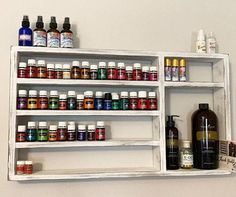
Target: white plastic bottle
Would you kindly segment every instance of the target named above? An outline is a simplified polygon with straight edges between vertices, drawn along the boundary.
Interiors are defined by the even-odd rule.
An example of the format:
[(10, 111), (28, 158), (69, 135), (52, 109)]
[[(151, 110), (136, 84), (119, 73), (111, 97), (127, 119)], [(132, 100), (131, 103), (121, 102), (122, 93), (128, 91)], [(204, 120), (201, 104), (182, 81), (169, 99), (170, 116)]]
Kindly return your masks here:
[(216, 39), (213, 33), (214, 32), (210, 32), (210, 33), (207, 38), (207, 53), (216, 53)]
[(199, 53), (206, 53), (206, 43), (204, 31), (201, 29), (198, 31), (198, 34), (196, 44), (196, 52)]

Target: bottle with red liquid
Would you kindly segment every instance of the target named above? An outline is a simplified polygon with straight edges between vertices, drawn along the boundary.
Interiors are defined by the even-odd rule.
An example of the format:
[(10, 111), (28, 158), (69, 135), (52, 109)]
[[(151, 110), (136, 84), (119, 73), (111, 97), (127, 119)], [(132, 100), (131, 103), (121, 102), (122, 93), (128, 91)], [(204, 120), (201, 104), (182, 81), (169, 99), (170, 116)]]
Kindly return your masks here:
[(26, 70), (26, 78), (36, 78), (37, 76), (37, 70), (36, 63), (35, 59), (28, 59), (28, 64)]
[(96, 132), (95, 130), (95, 135), (96, 141), (104, 141), (105, 139), (105, 129), (104, 122), (102, 121), (98, 121), (97, 123)]
[(40, 90), (39, 92), (38, 105), (38, 109), (43, 110), (49, 109), (48, 108), (48, 100), (47, 91), (43, 90)]
[(62, 64), (56, 64), (55, 67), (55, 78), (58, 79), (63, 79), (63, 69)]
[(123, 62), (119, 62), (117, 65), (117, 79), (120, 80), (125, 80), (126, 79), (126, 75), (125, 64)]
[(37, 63), (37, 78), (47, 78), (47, 70), (45, 62), (45, 60), (38, 60)]
[(158, 80), (158, 76), (157, 67), (156, 66), (152, 66), (150, 67), (149, 80), (152, 81), (157, 81)]
[(139, 81), (137, 80), (142, 80), (142, 75), (141, 64), (139, 63), (134, 63), (133, 74), (133, 80)]
[(126, 69), (126, 80), (130, 80), (129, 81), (133, 80), (133, 67), (131, 66), (127, 66)]
[(117, 78), (117, 71), (115, 62), (109, 62), (108, 64), (107, 75), (107, 79), (110, 80), (116, 80)]
[(139, 91), (138, 94), (138, 109), (141, 110), (147, 110), (148, 109), (147, 104), (147, 92), (145, 91)]
[(156, 93), (154, 92), (150, 92), (148, 93), (148, 97), (147, 106), (148, 110), (157, 110), (157, 102)]
[(55, 65), (50, 63), (48, 64), (47, 65), (47, 78), (50, 79), (55, 79)]
[(20, 78), (26, 78), (26, 68), (27, 64), (24, 62), (20, 62), (18, 68), (18, 72), (17, 77)]
[(132, 110), (137, 110), (138, 108), (138, 103), (137, 92), (130, 92), (129, 105), (129, 109)]

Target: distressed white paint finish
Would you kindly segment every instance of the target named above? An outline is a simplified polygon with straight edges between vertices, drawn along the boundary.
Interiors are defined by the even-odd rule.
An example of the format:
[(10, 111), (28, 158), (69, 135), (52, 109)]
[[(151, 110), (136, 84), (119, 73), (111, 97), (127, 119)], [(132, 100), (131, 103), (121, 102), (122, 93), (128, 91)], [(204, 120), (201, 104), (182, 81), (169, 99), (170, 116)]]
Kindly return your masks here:
[(183, 87), (196, 88), (194, 87), (199, 88), (222, 88), (224, 87), (224, 83), (223, 82), (221, 83), (216, 83), (200, 82), (176, 82), (178, 83), (174, 82), (165, 82), (164, 86), (167, 87)]

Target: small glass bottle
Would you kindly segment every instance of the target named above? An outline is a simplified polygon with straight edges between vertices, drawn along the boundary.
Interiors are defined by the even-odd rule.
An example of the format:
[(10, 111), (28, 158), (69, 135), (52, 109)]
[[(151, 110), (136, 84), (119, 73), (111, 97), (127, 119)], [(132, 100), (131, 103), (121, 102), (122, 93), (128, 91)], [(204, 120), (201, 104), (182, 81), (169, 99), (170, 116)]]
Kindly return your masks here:
[(81, 75), (79, 74), (81, 74), (79, 65), (79, 61), (74, 61), (72, 62), (71, 75), (71, 79), (80, 79), (81, 77)]
[(181, 60), (180, 58), (179, 73), (179, 81), (184, 82), (187, 80), (186, 71), (186, 59), (182, 58)]
[(94, 101), (93, 92), (91, 91), (87, 91), (85, 92), (84, 93), (84, 109), (87, 110), (93, 110), (94, 108)]
[(47, 33), (45, 29), (44, 28), (43, 18), (42, 16), (38, 16), (37, 19), (36, 25), (36, 29), (34, 29), (33, 34), (33, 46), (40, 47), (46, 47), (47, 45)]
[(60, 94), (59, 97), (59, 110), (66, 110), (67, 108), (67, 95), (65, 94)]
[(17, 161), (16, 168), (16, 174), (19, 175), (23, 175), (24, 173), (24, 171), (25, 161)]
[(26, 62), (20, 62), (18, 66), (18, 70), (17, 75), (18, 78), (26, 78), (26, 66), (27, 66)]
[(112, 110), (119, 110), (120, 109), (119, 102), (119, 95), (116, 93), (112, 93)]
[(58, 110), (59, 108), (59, 102), (58, 91), (54, 90), (52, 90), (50, 91), (49, 102), (49, 109), (52, 110)]
[(112, 94), (110, 93), (105, 93), (104, 98), (103, 105), (103, 109), (106, 110), (112, 110)]
[(103, 110), (103, 92), (99, 91), (98, 90), (95, 94), (94, 106), (96, 110)]
[(189, 141), (182, 141), (182, 145), (180, 149), (180, 167), (184, 169), (189, 169), (193, 168), (193, 154), (191, 146), (191, 142)]
[(37, 78), (47, 78), (47, 70), (45, 62), (45, 60), (38, 60), (37, 63)]
[(106, 62), (99, 62), (98, 71), (98, 79), (101, 80), (106, 80), (107, 79), (107, 75)]
[(117, 71), (115, 62), (108, 62), (107, 77), (108, 80), (116, 80), (117, 78)]
[(16, 134), (16, 142), (25, 142), (27, 138), (26, 130), (26, 126), (24, 125), (18, 125), (18, 128)]
[(87, 61), (83, 61), (81, 67), (81, 79), (90, 79), (90, 69), (89, 62)]
[(56, 78), (55, 75), (55, 65), (50, 63), (48, 64), (47, 65), (47, 78), (50, 79), (55, 79)]
[(99, 79), (98, 78), (98, 66), (94, 64), (90, 66), (90, 79), (95, 80)]
[(71, 68), (70, 64), (63, 64), (63, 79), (70, 79)]
[(35, 90), (29, 90), (29, 94), (27, 102), (27, 109), (34, 110), (36, 110), (38, 106), (37, 91)]
[(28, 109), (27, 108), (27, 99), (28, 101), (27, 96), (27, 91), (25, 90), (20, 90), (18, 91), (17, 104), (17, 109), (22, 110)]
[(152, 66), (150, 67), (149, 80), (152, 81), (157, 81), (158, 80), (158, 76), (157, 67), (156, 66)]
[(56, 17), (52, 16), (51, 19), (51, 21), (49, 25), (50, 29), (47, 32), (47, 47), (59, 48), (60, 46), (60, 33), (57, 29)]
[(63, 69), (62, 64), (55, 64), (55, 78), (58, 79), (63, 79)]
[(28, 27), (30, 27), (30, 24), (29, 19), (27, 15), (24, 15), (23, 18), (22, 22), (22, 26), (19, 30), (18, 39), (19, 43), (18, 41), (19, 46), (32, 46), (32, 30)]
[(49, 142), (53, 142), (57, 141), (57, 125), (50, 125), (49, 128), (48, 140)]
[(179, 81), (179, 60), (177, 59), (173, 59), (172, 68), (171, 66), (172, 72), (172, 81)]
[(125, 80), (126, 79), (126, 75), (125, 64), (123, 62), (119, 62), (117, 65), (117, 79), (120, 80)]
[(38, 103), (38, 107), (37, 108), (41, 110), (45, 110), (48, 109), (48, 102), (47, 91), (45, 90), (40, 90), (39, 93)]
[(149, 110), (157, 110), (157, 102), (156, 93), (154, 92), (150, 92), (148, 93), (147, 108)]
[(95, 134), (96, 128), (95, 130), (95, 125), (88, 125), (87, 140), (90, 141), (95, 141)]
[(133, 80), (133, 67), (131, 66), (127, 66), (126, 69), (126, 80), (130, 80), (129, 81)]
[(67, 136), (67, 140), (70, 141), (75, 141), (76, 139), (76, 135), (75, 124), (68, 124), (68, 129), (67, 134), (68, 134)]
[(37, 133), (37, 141), (43, 142), (48, 141), (48, 131), (47, 122), (39, 122)]
[(141, 110), (147, 110), (148, 109), (147, 104), (147, 92), (145, 91), (139, 91), (138, 94), (138, 109)]
[(37, 76), (37, 70), (36, 63), (35, 59), (28, 59), (28, 64), (26, 68), (26, 78), (36, 78)]
[(58, 121), (57, 136), (57, 141), (66, 141), (67, 139), (67, 127), (66, 122), (62, 121), (60, 121), (59, 123)]
[(76, 105), (76, 95), (75, 91), (68, 91), (67, 104), (67, 109), (70, 110), (75, 110), (77, 106)]
[(65, 17), (63, 25), (63, 30), (61, 31), (60, 38), (60, 47), (63, 48), (73, 48), (73, 32), (70, 30), (71, 26), (70, 22), (69, 17)]
[(138, 103), (137, 92), (130, 92), (129, 105), (129, 109), (132, 110), (137, 110), (138, 108)]
[(142, 69), (142, 80), (145, 81), (149, 81), (149, 74), (150, 76), (149, 71), (149, 66), (143, 66)]
[(102, 121), (98, 121), (97, 123), (95, 135), (96, 141), (104, 141), (106, 139), (105, 134), (105, 129), (104, 122)]
[(134, 63), (133, 76), (133, 80), (139, 81), (137, 80), (142, 80), (142, 75), (141, 64), (139, 63)]
[(33, 172), (33, 162), (31, 161), (25, 161), (24, 170), (24, 174), (32, 174)]
[(77, 97), (77, 102), (76, 109), (79, 110), (84, 110), (84, 95), (82, 94), (78, 94)]
[(28, 122), (28, 125), (26, 133), (27, 133), (27, 138), (26, 138), (28, 142), (33, 142), (37, 140), (37, 136), (36, 123), (34, 122)]
[(120, 93), (120, 109), (123, 110), (128, 110), (129, 108), (129, 107), (128, 92), (124, 91)]
[(172, 79), (172, 72), (171, 63), (171, 59), (167, 58), (165, 58), (165, 81), (171, 81)]
[(87, 139), (86, 129), (86, 125), (78, 125), (78, 129), (77, 140), (80, 141), (86, 141)]

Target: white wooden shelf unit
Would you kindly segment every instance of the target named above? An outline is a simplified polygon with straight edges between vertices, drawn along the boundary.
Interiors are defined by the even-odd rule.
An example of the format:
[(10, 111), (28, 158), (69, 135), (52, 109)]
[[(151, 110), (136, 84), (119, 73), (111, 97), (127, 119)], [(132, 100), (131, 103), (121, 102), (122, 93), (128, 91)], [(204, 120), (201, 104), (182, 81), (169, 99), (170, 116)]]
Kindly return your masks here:
[[(175, 114), (181, 115), (181, 119), (176, 121), (183, 139), (191, 139), (191, 135), (189, 113), (195, 111), (199, 102), (208, 102), (219, 118), (220, 140), (231, 140), (230, 104), (229, 85), (229, 56), (224, 54), (211, 54), (179, 53), (136, 51), (71, 49), (36, 48), (31, 47), (11, 47), (11, 99), (9, 129), (9, 180), (39, 180), (62, 179), (76, 179), (122, 177), (161, 176), (185, 176), (208, 175), (223, 175), (232, 173), (227, 169), (207, 170), (180, 170), (170, 171), (166, 170), (165, 149), (165, 127), (166, 115)], [(159, 109), (155, 111), (84, 111), (34, 110), (16, 110), (17, 93), (19, 89), (34, 89), (39, 90), (44, 89), (48, 90), (55, 89), (62, 93), (72, 89), (81, 92), (88, 89), (95, 91), (99, 90), (111, 92), (147, 90), (157, 92)], [(19, 61), (26, 61), (30, 58), (41, 59), (51, 62), (69, 63), (73, 60), (87, 60), (91, 63), (98, 63), (98, 61), (123, 61), (127, 66), (139, 61), (143, 64), (158, 66), (159, 80), (155, 82), (151, 81), (123, 81), (93, 80), (21, 79), (17, 78), (17, 69)], [(40, 121), (47, 120), (51, 121), (68, 120), (87, 122), (100, 120), (105, 120), (110, 132), (108, 140), (101, 142), (97, 141), (73, 142), (28, 142), (20, 143), (15, 141), (16, 128), (18, 124), (26, 124), (28, 120)], [(187, 58), (189, 78), (187, 82), (165, 82), (164, 77), (164, 59), (168, 58)], [(32, 160), (36, 163), (33, 175), (16, 175), (15, 169), (17, 160)]]

